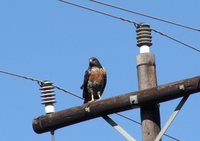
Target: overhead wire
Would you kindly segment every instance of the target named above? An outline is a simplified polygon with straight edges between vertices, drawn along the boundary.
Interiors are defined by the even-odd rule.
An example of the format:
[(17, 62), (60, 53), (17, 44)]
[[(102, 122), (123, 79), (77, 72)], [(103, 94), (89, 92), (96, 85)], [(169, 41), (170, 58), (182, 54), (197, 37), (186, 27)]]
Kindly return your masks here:
[(13, 73), (6, 71), (0, 70), (0, 74), (1, 73), (13, 76), (24, 79), (34, 81), (32, 82), (42, 83), (42, 81), (31, 77), (26, 77), (28, 76), (21, 75), (14, 73)]
[[(114, 18), (122, 21), (127, 22), (131, 24), (134, 24), (135, 27), (138, 27), (136, 26), (141, 24), (137, 22), (135, 22), (135, 21), (124, 18), (110, 14), (108, 14), (108, 13), (97, 10), (90, 8), (88, 8), (88, 7), (73, 3), (66, 0), (57, 0), (59, 1), (73, 6), (78, 7), (82, 9), (88, 10), (93, 12), (98, 13), (102, 15)], [(171, 40), (184, 46), (200, 53), (200, 49), (197, 48), (192, 46), (177, 39), (172, 37), (169, 35), (165, 33), (159, 31), (155, 29), (151, 28), (154, 32), (159, 34), (169, 39), (171, 39)]]
[(127, 12), (141, 16), (145, 17), (159, 21), (173, 25), (188, 29), (195, 31), (200, 32), (200, 29), (189, 26), (174, 22), (160, 18), (153, 16), (149, 15), (139, 12), (128, 9), (127, 9), (117, 6), (107, 3), (98, 1), (96, 0), (87, 0), (101, 5), (102, 5), (110, 7), (116, 9)]
[(77, 4), (70, 2), (66, 0), (57, 0), (59, 1), (73, 6), (78, 7), (82, 9), (83, 9), (97, 13), (101, 14), (102, 15), (110, 17), (123, 21), (130, 23), (135, 25), (135, 26), (139, 24), (140, 23), (138, 23), (134, 21), (130, 20), (120, 17), (110, 14), (109, 14), (105, 12), (100, 11), (90, 8)]
[(191, 49), (200, 53), (200, 49), (198, 49), (192, 46), (181, 41), (166, 34), (155, 29), (151, 28), (152, 32), (153, 30), (154, 32), (159, 34), (163, 36), (176, 42), (182, 45)]
[(73, 96), (83, 100), (83, 98), (74, 93), (71, 92), (65, 89), (58, 86), (54, 85), (55, 89), (56, 87), (57, 89), (69, 94)]
[[(12, 76), (24, 79), (29, 80), (35, 82), (37, 82), (39, 85), (44, 82), (41, 80), (30, 77), (27, 77), (27, 76), (15, 73), (13, 73), (6, 71), (0, 70), (0, 73), (6, 74)], [(53, 86), (59, 90), (60, 90), (68, 94), (78, 98), (80, 99), (84, 99), (82, 97), (78, 96), (78, 95), (71, 92), (63, 88), (62, 88), (59, 86), (53, 84)]]
[[(139, 125), (143, 125), (141, 123), (126, 116), (118, 113), (114, 113), (117, 115), (123, 118), (135, 123)], [(172, 139), (176, 141), (180, 141), (180, 140), (172, 136), (165, 133), (164, 136), (165, 136)]]

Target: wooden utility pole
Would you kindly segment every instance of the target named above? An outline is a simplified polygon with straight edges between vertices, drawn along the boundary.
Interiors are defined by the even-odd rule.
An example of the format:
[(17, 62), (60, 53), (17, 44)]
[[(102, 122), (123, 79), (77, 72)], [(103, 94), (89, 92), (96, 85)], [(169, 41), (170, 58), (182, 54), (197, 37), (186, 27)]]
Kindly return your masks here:
[(41, 116), (33, 120), (33, 128), (36, 133), (42, 133), (47, 132), (61, 128), (88, 120), (106, 115), (124, 111), (141, 107), (145, 107), (145, 105), (154, 105), (154, 104), (163, 102), (182, 97), (199, 92), (200, 92), (200, 76), (195, 77), (187, 79), (160, 86), (139, 91), (125, 94), (107, 99), (92, 102), (88, 109), (88, 104), (83, 104), (83, 105), (71, 108), (61, 111)]
[[(200, 92), (200, 76), (183, 80), (160, 86), (157, 86), (156, 72), (155, 57), (150, 51), (151, 41), (151, 30), (149, 25), (142, 24), (137, 26), (137, 36), (138, 42), (137, 46), (140, 47), (140, 53), (137, 57), (137, 69), (138, 75), (139, 91), (125, 94), (118, 96), (113, 97), (106, 99), (92, 102), (89, 106), (86, 104), (61, 111), (57, 112), (52, 112), (52, 110), (46, 115), (41, 116), (33, 120), (32, 127), (33, 125), (33, 130), (37, 133), (51, 132), (53, 136), (54, 130), (95, 118), (102, 117), (110, 124), (115, 126), (115, 129), (121, 130), (121, 134), (123, 131), (123, 135), (131, 140), (135, 140), (125, 132), (118, 126), (116, 127), (116, 123), (110, 119), (107, 115), (128, 110), (137, 108), (141, 108), (141, 112), (142, 130), (143, 141), (152, 141), (156, 140), (159, 141), (162, 136), (174, 118), (177, 113), (177, 111), (174, 112), (172, 116), (166, 124), (165, 128), (160, 133), (160, 118), (159, 103), (171, 100), (182, 97), (185, 97), (181, 101), (177, 108), (179, 110), (186, 100), (189, 95), (195, 93)], [(46, 93), (49, 88), (44, 87), (42, 92), (46, 101)], [(50, 106), (46, 104), (45, 106)]]
[[(152, 45), (151, 40), (151, 31), (150, 26), (145, 24), (142, 24), (137, 26), (137, 39), (138, 43), (137, 45), (140, 49), (140, 53), (137, 57), (137, 66), (138, 80), (139, 90), (142, 90), (154, 87), (158, 86), (157, 85), (156, 73), (155, 56), (151, 53), (150, 52), (150, 46)], [(142, 133), (143, 141), (154, 141), (154, 140), (159, 133), (160, 131), (160, 115), (159, 104), (150, 104), (152, 105), (142, 106), (140, 111), (141, 113)]]

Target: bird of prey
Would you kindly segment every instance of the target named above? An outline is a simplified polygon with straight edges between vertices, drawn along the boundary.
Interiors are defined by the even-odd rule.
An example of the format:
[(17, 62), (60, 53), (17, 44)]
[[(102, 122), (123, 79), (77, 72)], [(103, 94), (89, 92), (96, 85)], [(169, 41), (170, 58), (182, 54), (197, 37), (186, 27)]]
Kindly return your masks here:
[(106, 85), (107, 80), (107, 76), (105, 68), (103, 67), (102, 66), (97, 58), (93, 57), (92, 56), (89, 60), (89, 67), (85, 72), (83, 84), (82, 84), (81, 88), (83, 91), (84, 104), (89, 102), (89, 103), (98, 99), (101, 99), (101, 97), (103, 93), (104, 89)]

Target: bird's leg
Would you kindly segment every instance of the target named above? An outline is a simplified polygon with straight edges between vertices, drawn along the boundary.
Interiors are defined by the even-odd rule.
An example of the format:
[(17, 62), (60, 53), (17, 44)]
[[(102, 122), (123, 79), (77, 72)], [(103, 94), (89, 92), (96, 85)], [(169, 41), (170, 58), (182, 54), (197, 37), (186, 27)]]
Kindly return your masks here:
[(95, 102), (93, 92), (91, 95), (91, 99), (92, 100), (88, 101), (88, 106), (86, 107), (89, 107), (94, 100)]
[(92, 103), (94, 100), (94, 96), (92, 92), (91, 94), (91, 98), (90, 102), (89, 100), (85, 109), (86, 109), (88, 112), (90, 108), (89, 107)]
[(91, 97), (91, 102), (94, 101), (94, 94), (92, 92)]
[(101, 101), (101, 96), (99, 90), (97, 94), (99, 98)]

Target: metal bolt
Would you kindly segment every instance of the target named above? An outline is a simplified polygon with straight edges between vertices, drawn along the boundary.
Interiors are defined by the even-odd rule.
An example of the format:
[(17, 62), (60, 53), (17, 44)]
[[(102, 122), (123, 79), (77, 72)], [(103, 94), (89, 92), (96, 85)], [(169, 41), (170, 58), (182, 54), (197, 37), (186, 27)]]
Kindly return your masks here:
[(179, 89), (184, 91), (185, 90), (185, 86), (183, 85), (179, 85)]
[(85, 110), (85, 111), (89, 113), (90, 111), (90, 107), (86, 107)]
[(130, 96), (130, 104), (138, 104), (138, 100), (137, 95), (133, 95), (135, 96)]

